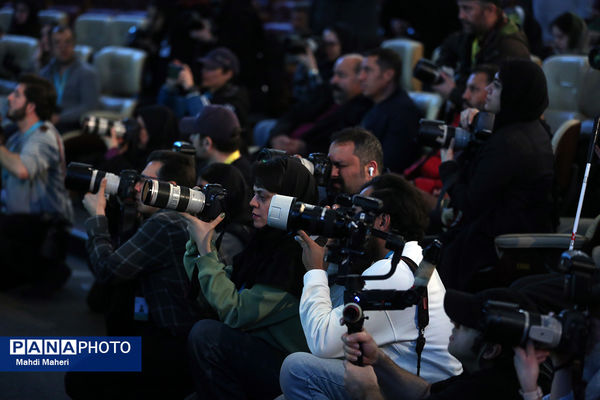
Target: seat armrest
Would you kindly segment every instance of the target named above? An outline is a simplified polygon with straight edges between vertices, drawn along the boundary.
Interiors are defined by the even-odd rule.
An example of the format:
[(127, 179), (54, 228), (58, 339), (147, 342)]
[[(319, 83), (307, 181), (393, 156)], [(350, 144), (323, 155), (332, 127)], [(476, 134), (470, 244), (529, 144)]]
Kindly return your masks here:
[[(570, 244), (571, 234), (565, 233), (526, 233), (522, 234), (506, 234), (495, 237), (495, 243), (498, 255), (500, 256), (504, 250), (513, 249), (562, 249), (567, 250)], [(588, 240), (584, 235), (576, 235), (574, 249), (581, 249)]]

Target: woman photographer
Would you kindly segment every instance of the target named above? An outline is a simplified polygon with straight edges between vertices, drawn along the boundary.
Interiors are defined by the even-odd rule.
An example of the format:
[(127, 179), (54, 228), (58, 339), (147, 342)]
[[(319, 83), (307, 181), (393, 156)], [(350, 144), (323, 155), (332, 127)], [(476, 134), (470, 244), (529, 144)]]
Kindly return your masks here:
[(279, 367), (288, 353), (307, 349), (298, 313), (304, 268), (301, 257), (301, 249), (290, 234), (266, 226), (271, 197), (276, 194), (294, 196), (300, 201), (314, 204), (317, 200), (316, 186), (312, 176), (296, 158), (280, 158), (254, 164), (254, 196), (251, 201), (253, 225), (258, 230), (246, 248), (234, 259), (232, 267), (221, 263), (211, 244), (215, 228), (225, 218), (223, 214), (208, 224), (188, 215), (190, 238), (184, 258), (184, 264), (194, 287), (198, 288), (198, 301), (209, 305), (218, 314), (218, 320), (201, 320), (193, 327), (188, 340), (193, 378), (198, 398), (275, 398), (279, 393)]
[(515, 278), (510, 270), (499, 268), (494, 242), (496, 236), (509, 233), (536, 232), (552, 232), (556, 222), (552, 190), (554, 175), (554, 162), (549, 131), (540, 119), (548, 104), (546, 79), (541, 68), (531, 61), (514, 59), (502, 63), (493, 81), (487, 88), (486, 111), (496, 114), (492, 133), (467, 162), (460, 165), (453, 160), (450, 151), (441, 156), (443, 161), (439, 168), (440, 176), (449, 193), (455, 213), (462, 212), (462, 217), (455, 228), (440, 236), (444, 247), (438, 270), (446, 287), (462, 290), (475, 291), (490, 287), (495, 287), (510, 283)]

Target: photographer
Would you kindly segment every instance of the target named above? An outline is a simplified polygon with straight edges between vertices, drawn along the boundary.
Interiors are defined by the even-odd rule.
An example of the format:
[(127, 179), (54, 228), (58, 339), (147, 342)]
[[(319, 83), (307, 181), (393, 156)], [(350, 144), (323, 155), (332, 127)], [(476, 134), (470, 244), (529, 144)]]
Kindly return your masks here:
[(331, 142), (328, 155), (332, 164), (332, 170), (329, 184), (332, 191), (339, 193), (355, 194), (359, 192), (362, 186), (374, 177), (380, 175), (383, 171), (383, 152), (381, 143), (371, 132), (359, 127), (350, 127), (342, 130), (333, 134), (331, 138)]
[(554, 163), (549, 134), (540, 118), (549, 103), (544, 72), (534, 62), (523, 60), (510, 60), (502, 64), (496, 78), (487, 88), (486, 110), (496, 114), (493, 131), (489, 137), (476, 151), (469, 161), (460, 165), (453, 160), (452, 147), (443, 155), (439, 171), (444, 185), (448, 190), (454, 210), (462, 213), (462, 219), (455, 221), (456, 227), (443, 234), (440, 239), (445, 244), (438, 270), (446, 287), (467, 290), (473, 290), (510, 283), (511, 277), (504, 271), (493, 269), (485, 275), (479, 273), (482, 269), (496, 266), (497, 260), (494, 244), (495, 236), (507, 233), (530, 232), (553, 232), (555, 220), (552, 193)]
[[(108, 220), (105, 215), (106, 200), (105, 195), (106, 179), (104, 179), (96, 195), (88, 193), (83, 200), (84, 206), (91, 216), (86, 222), (88, 238), (86, 246), (88, 251), (92, 273), (100, 283), (111, 284), (115, 289), (113, 295), (122, 299), (121, 309), (112, 312), (126, 315), (107, 315), (107, 331), (113, 335), (141, 335), (143, 339), (142, 374), (129, 374), (126, 380), (118, 374), (109, 376), (77, 374), (68, 375), (66, 381), (67, 391), (72, 398), (88, 398), (92, 392), (102, 393), (105, 398), (110, 398), (113, 390), (123, 393), (144, 393), (153, 398), (158, 392), (165, 398), (184, 397), (191, 389), (187, 364), (181, 362), (185, 357), (185, 344), (188, 333), (195, 321), (210, 314), (209, 310), (201, 308), (187, 297), (190, 287), (182, 262), (188, 236), (186, 219), (177, 211), (161, 210), (145, 205), (141, 201), (142, 182), (135, 183), (135, 192), (139, 213), (149, 216), (129, 240), (116, 249), (112, 245), (108, 229)], [(169, 151), (156, 151), (150, 154), (146, 167), (140, 177), (177, 183), (189, 187), (194, 187), (196, 176), (192, 159), (188, 156)], [(166, 380), (171, 383), (167, 386), (161, 383)]]
[(443, 82), (432, 87), (435, 91), (451, 102), (457, 110), (462, 108), (462, 100), (461, 95), (464, 91), (466, 80), (472, 67), (482, 64), (497, 64), (510, 58), (530, 59), (526, 35), (520, 31), (519, 27), (508, 19), (504, 14), (499, 0), (458, 0), (459, 12), (459, 19), (463, 26), (462, 32), (458, 32), (448, 37), (440, 47), (440, 55), (436, 63), (441, 66), (448, 66), (454, 70), (454, 77), (442, 71)]
[[(521, 400), (518, 390), (519, 385), (512, 363), (513, 352), (509, 346), (485, 339), (480, 327), (484, 316), (483, 307), (486, 301), (491, 300), (515, 303), (528, 310), (536, 308), (528, 299), (511, 289), (490, 289), (474, 295), (451, 290), (447, 290), (444, 301), (444, 307), (448, 315), (455, 325), (448, 346), (448, 351), (462, 363), (464, 370), (463, 374), (432, 384), (398, 366), (378, 347), (369, 333), (363, 332), (343, 336), (346, 359), (345, 388), (356, 399), (384, 399), (401, 398), (406, 400), (427, 399), (460, 399)], [(354, 365), (358, 355), (362, 355), (364, 367)]]
[(232, 266), (226, 266), (218, 258), (212, 244), (215, 227), (224, 219), (223, 215), (208, 223), (188, 215), (190, 237), (184, 259), (185, 266), (199, 301), (208, 303), (218, 314), (218, 320), (201, 320), (195, 324), (189, 336), (188, 347), (197, 397), (201, 399), (250, 398), (274, 398), (280, 393), (279, 374), (281, 364), (288, 353), (307, 349), (298, 314), (303, 272), (301, 250), (288, 233), (267, 226), (268, 211), (273, 195), (280, 194), (296, 197), (301, 201), (313, 204), (317, 199), (316, 187), (313, 177), (297, 158), (287, 157), (256, 163), (254, 167), (254, 196), (251, 201), (253, 223), (257, 232), (243, 251), (235, 257)]
[[(316, 244), (304, 231), (299, 231), (298, 239), (303, 249), (303, 259), (307, 272), (304, 277), (304, 287), (300, 303), (300, 314), (305, 336), (312, 354), (304, 353), (295, 353), (287, 357), (281, 369), (280, 383), (286, 399), (314, 398), (316, 392), (330, 399), (347, 399), (352, 395), (343, 386), (343, 362), (339, 359), (331, 359), (343, 355), (343, 343), (338, 339), (348, 329), (340, 324), (344, 307), (340, 293), (344, 289), (336, 285), (329, 287), (327, 271), (323, 259), (325, 249)], [(398, 175), (388, 174), (376, 177), (366, 184), (361, 194), (383, 200), (383, 208), (375, 220), (374, 227), (381, 231), (402, 235), (406, 242), (402, 254), (418, 264), (422, 258), (422, 251), (416, 240), (422, 239), (424, 230), (427, 225), (427, 210), (420, 195), (414, 187)], [(421, 376), (429, 382), (435, 382), (460, 373), (461, 368), (457, 360), (448, 354), (447, 348), (451, 325), (442, 307), (445, 290), (438, 275), (435, 271), (428, 285), (429, 312), (429, 324), (426, 329), (426, 343), (420, 360)], [(401, 310), (371, 311), (366, 313), (365, 328), (372, 332), (376, 342), (393, 361), (404, 369), (417, 372), (417, 338), (419, 334), (416, 322), (417, 306)], [(385, 240), (371, 236), (366, 246), (368, 258), (365, 264), (359, 266), (363, 276), (386, 274), (390, 269), (393, 252), (386, 248)], [(414, 275), (406, 262), (400, 261), (392, 278), (366, 281), (365, 290), (380, 289), (407, 290), (414, 284)]]

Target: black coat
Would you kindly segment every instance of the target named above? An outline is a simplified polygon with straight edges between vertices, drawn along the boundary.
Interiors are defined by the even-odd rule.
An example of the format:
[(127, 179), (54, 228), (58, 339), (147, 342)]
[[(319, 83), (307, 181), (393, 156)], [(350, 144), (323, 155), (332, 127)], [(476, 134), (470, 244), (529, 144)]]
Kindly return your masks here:
[(553, 156), (549, 135), (539, 120), (508, 124), (495, 131), (476, 153), (468, 166), (458, 171), (458, 164), (453, 161), (443, 163), (440, 167), (440, 177), (446, 184), (455, 174), (459, 174), (457, 181), (448, 189), (455, 211), (462, 211), (463, 217), (459, 226), (442, 237), (444, 248), (439, 271), (446, 287), (464, 290), (468, 288), (473, 274), (479, 269), (495, 265), (497, 260), (494, 244), (494, 237), (505, 233), (552, 232), (554, 227), (554, 205), (552, 197), (552, 190), (554, 173)]

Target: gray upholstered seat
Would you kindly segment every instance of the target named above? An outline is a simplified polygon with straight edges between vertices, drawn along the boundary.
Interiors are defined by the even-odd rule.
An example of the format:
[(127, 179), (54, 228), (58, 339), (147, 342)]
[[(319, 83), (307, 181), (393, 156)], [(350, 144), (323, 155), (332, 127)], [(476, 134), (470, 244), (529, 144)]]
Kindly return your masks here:
[(408, 39), (391, 39), (384, 41), (381, 45), (381, 47), (392, 49), (400, 55), (403, 64), (402, 71), (402, 75), (400, 81), (402, 87), (408, 91), (421, 91), (421, 82), (413, 77), (413, 70), (416, 63), (423, 57), (424, 47), (420, 42)]

